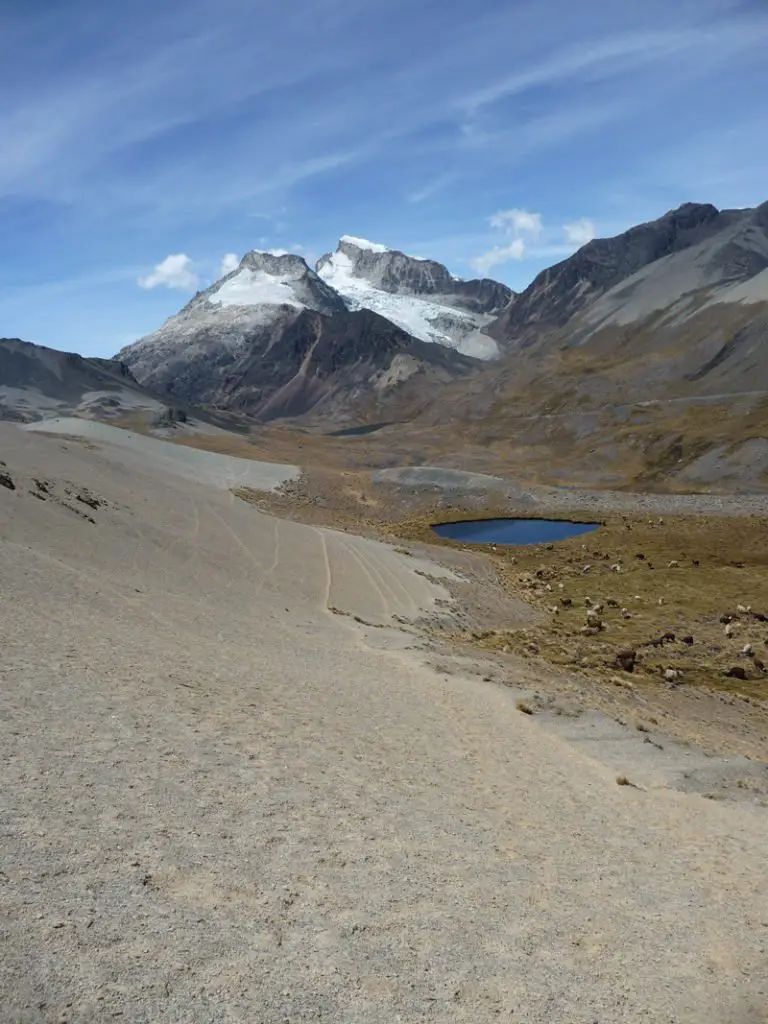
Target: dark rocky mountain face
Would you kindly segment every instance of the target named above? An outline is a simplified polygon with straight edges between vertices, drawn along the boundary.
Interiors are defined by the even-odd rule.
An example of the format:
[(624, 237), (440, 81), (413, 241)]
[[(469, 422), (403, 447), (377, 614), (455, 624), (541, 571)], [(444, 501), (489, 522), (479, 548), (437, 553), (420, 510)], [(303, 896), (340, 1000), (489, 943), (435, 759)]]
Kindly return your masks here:
[(540, 273), (488, 330), (494, 337), (512, 347), (526, 346), (540, 337), (543, 331), (559, 328), (613, 287), (647, 266), (663, 258), (688, 249), (746, 222), (759, 211), (719, 211), (713, 205), (688, 203), (654, 221), (637, 226), (615, 237), (591, 241), (566, 260)]
[(306, 309), (283, 330), (279, 343), (262, 354), (255, 349), (243, 353), (236, 366), (230, 368), (216, 398), (216, 405), (263, 419), (303, 415), (310, 411), (327, 416), (346, 414), (353, 408), (363, 415), (397, 400), (397, 391), (407, 382), (408, 393), (413, 393), (415, 385), (428, 391), (432, 386), (468, 375), (477, 370), (478, 362), (449, 349), (416, 340), (374, 312), (362, 310), (331, 318)]

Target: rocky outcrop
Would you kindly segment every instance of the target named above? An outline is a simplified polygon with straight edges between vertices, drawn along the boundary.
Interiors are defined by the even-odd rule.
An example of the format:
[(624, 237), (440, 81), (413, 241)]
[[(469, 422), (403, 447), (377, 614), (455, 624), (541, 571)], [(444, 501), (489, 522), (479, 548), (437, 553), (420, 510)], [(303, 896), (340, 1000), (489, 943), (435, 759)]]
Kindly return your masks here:
[[(441, 298), (446, 303), (475, 313), (486, 314), (497, 313), (508, 305), (514, 293), (507, 285), (488, 279), (462, 280), (450, 274), (446, 267), (436, 261), (408, 256), (404, 253), (345, 235), (338, 243), (336, 253), (345, 256), (351, 264), (350, 270), (353, 275), (390, 294)], [(317, 263), (318, 274), (332, 265), (335, 254), (325, 254)]]

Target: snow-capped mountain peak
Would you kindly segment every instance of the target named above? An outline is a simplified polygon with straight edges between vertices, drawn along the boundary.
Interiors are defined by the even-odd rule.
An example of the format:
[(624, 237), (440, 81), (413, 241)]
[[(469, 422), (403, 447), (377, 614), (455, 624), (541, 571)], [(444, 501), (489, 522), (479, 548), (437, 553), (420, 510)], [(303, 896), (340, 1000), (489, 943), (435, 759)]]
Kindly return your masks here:
[(335, 252), (323, 256), (317, 263), (317, 274), (342, 296), (350, 309), (370, 309), (385, 317), (418, 339), (458, 349), (465, 354), (487, 359), (498, 355), (497, 343), (482, 331), (499, 307), (506, 305), (512, 294), (505, 286), (492, 282), (458, 282), (441, 263), (409, 256), (397, 250), (345, 235), (340, 240)]
[(384, 253), (392, 251), (389, 247), (376, 243), (367, 240), (359, 237), (349, 235), (345, 235), (340, 238), (340, 244), (353, 246), (359, 249), (367, 250), (374, 253)]
[(228, 307), (287, 306), (298, 309), (307, 308), (320, 312), (332, 314), (346, 309), (345, 303), (336, 292), (313, 271), (301, 256), (288, 253), (278, 254), (253, 250), (244, 256), (237, 269), (220, 280), (198, 298), (209, 304)]

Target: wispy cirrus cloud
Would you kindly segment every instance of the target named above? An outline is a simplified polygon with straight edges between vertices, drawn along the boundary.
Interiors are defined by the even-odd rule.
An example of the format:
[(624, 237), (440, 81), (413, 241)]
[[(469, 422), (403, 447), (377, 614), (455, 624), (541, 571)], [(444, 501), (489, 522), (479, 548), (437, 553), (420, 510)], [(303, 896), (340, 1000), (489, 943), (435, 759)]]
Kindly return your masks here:
[(457, 176), (455, 173), (444, 173), (428, 181), (418, 188), (414, 189), (407, 194), (407, 202), (414, 204), (422, 203), (434, 197), (455, 180)]
[[(679, 58), (683, 54), (699, 55), (703, 49), (712, 50), (726, 59), (736, 53), (762, 47), (768, 25), (765, 11), (755, 17), (727, 20), (717, 24), (672, 25), (668, 28), (650, 31), (635, 30), (591, 40), (585, 45), (568, 45), (525, 67), (463, 97), (460, 106), (466, 113), (473, 114), (485, 107), (543, 86), (549, 86), (579, 78), (595, 82), (612, 77), (626, 77), (642, 66)], [(706, 4), (701, 11), (706, 14)]]

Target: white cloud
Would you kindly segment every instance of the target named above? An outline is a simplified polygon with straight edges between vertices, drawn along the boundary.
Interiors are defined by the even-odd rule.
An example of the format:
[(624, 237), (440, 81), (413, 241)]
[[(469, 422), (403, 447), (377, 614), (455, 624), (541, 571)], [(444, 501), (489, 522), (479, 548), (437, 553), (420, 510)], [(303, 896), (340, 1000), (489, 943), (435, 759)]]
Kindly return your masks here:
[(517, 208), (504, 211), (499, 211), (491, 217), (489, 222), (493, 228), (517, 236), (528, 234), (535, 238), (540, 236), (543, 228), (541, 214)]
[(596, 237), (596, 226), (594, 222), (587, 218), (583, 217), (578, 220), (564, 224), (563, 228), (567, 242), (573, 245), (580, 247), (586, 244)]
[(171, 254), (154, 267), (153, 273), (137, 279), (140, 287), (149, 290), (159, 286), (186, 291), (194, 291), (198, 284), (198, 277), (193, 268), (193, 261), (186, 254)]
[(220, 276), (222, 277), (236, 270), (239, 266), (240, 260), (236, 253), (227, 253), (222, 259), (220, 269)]
[(513, 240), (508, 246), (496, 246), (469, 261), (470, 265), (479, 273), (487, 275), (494, 266), (514, 260), (521, 260), (525, 253), (525, 242), (520, 238)]
[(502, 245), (496, 245), (470, 260), (470, 264), (478, 273), (488, 274), (493, 267), (514, 260), (522, 260), (526, 254), (526, 236), (535, 242), (540, 238), (543, 230), (542, 214), (519, 208), (498, 211), (488, 219), (492, 228), (510, 240)]

